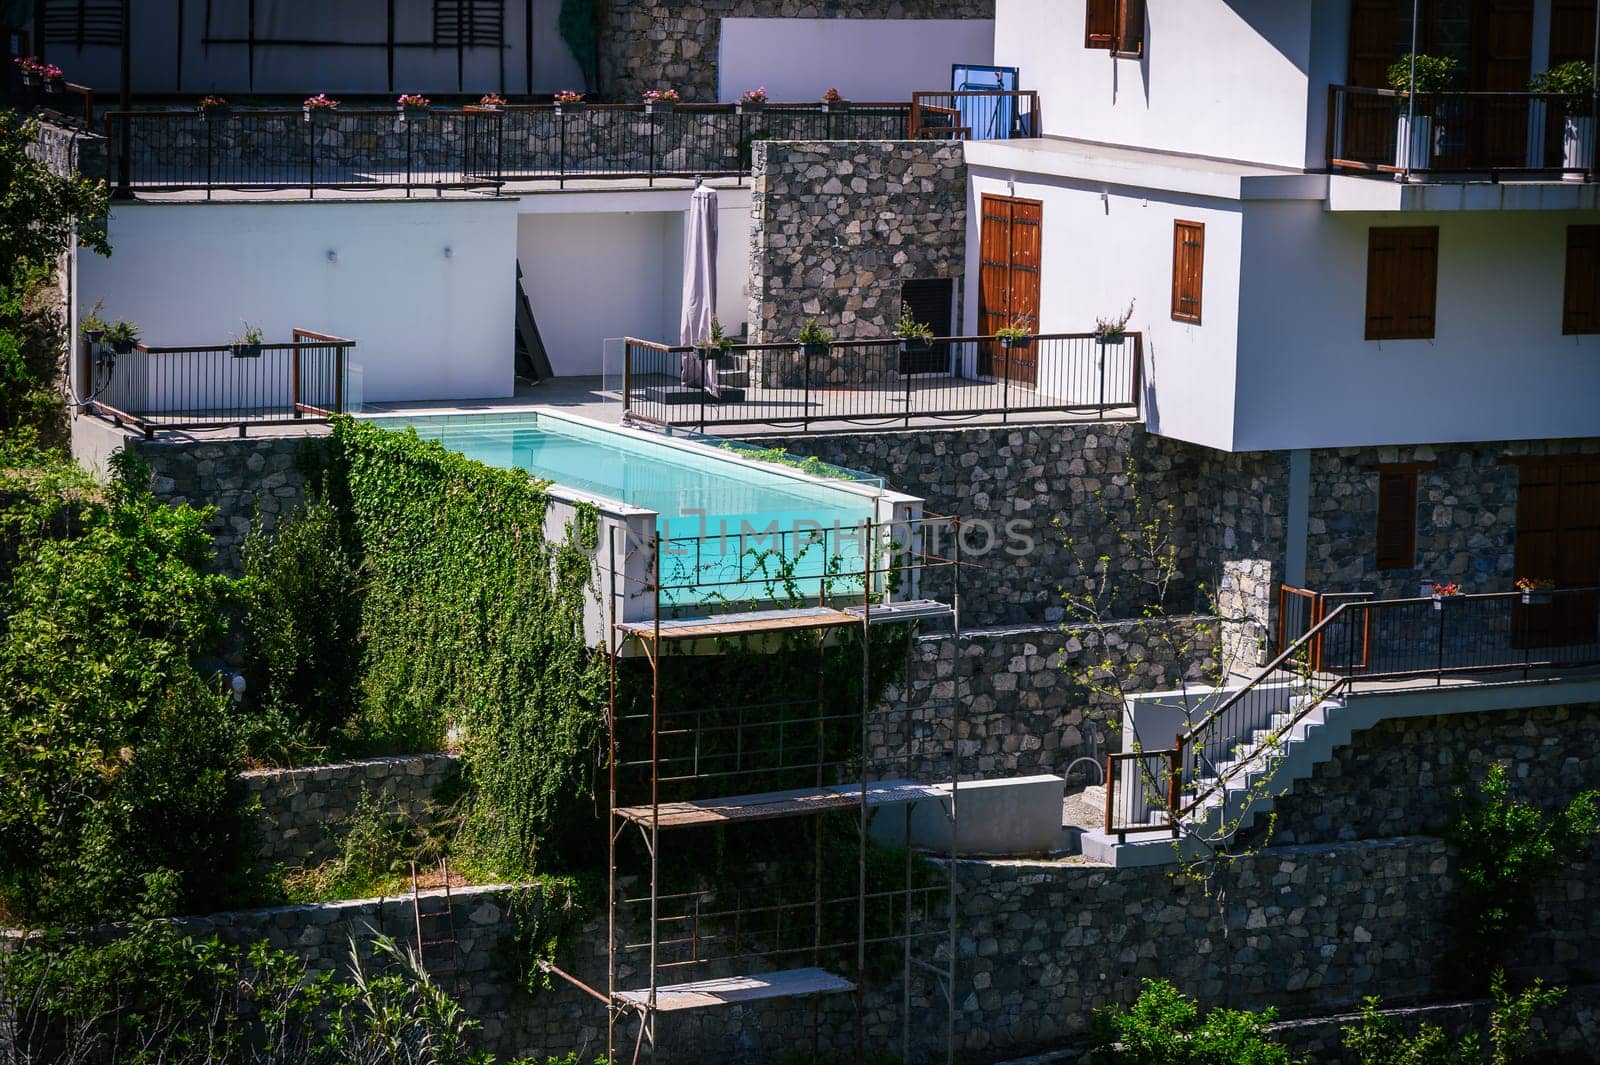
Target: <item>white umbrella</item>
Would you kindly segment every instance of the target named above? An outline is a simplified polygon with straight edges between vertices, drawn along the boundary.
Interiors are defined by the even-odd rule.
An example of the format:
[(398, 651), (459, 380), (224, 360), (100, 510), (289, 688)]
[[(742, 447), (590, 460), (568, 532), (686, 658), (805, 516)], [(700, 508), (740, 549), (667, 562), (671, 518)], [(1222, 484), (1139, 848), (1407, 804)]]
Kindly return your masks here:
[[(716, 311), (717, 194), (712, 188), (701, 185), (697, 178), (697, 187), (692, 195), (686, 223), (680, 344), (689, 346), (710, 335)], [(681, 371), (682, 384), (687, 387), (704, 387), (713, 397), (718, 395), (715, 363), (704, 363), (696, 352), (683, 355)], [(706, 372), (702, 380), (702, 366)]]

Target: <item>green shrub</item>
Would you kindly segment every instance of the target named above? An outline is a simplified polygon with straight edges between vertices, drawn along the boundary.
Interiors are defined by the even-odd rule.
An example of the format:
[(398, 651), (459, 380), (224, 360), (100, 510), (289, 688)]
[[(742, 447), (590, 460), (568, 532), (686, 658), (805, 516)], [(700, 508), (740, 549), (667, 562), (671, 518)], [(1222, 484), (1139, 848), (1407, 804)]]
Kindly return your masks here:
[[(1430, 94), (1449, 90), (1460, 64), (1452, 57), (1417, 54), (1415, 58), (1415, 80), (1414, 91), (1419, 94)], [(1396, 60), (1387, 70), (1387, 81), (1392, 90), (1403, 93), (1412, 92), (1412, 56), (1407, 54)]]
[(1394, 1019), (1381, 1013), (1381, 999), (1372, 996), (1363, 1001), (1359, 1023), (1342, 1028), (1343, 1044), (1355, 1054), (1358, 1065), (1510, 1065), (1530, 1059), (1525, 1055), (1531, 1042), (1531, 1019), (1535, 1011), (1556, 1004), (1565, 993), (1565, 988), (1546, 988), (1538, 981), (1514, 996), (1505, 990), (1504, 971), (1496, 970), (1491, 979), (1492, 1008), (1487, 1046), (1477, 1032), (1469, 1032), (1455, 1041), (1439, 1026), (1427, 1023), (1420, 1024), (1416, 1032), (1408, 1036)]
[(421, 833), (403, 818), (393, 815), (382, 801), (370, 793), (362, 793), (350, 818), (333, 828), (341, 834), (339, 855), (313, 868), (291, 871), (285, 878), (286, 896), (291, 903), (310, 903), (397, 894), (408, 889), (412, 864), (419, 856)]
[(1202, 1017), (1197, 1003), (1166, 981), (1145, 979), (1139, 998), (1129, 1008), (1106, 1007), (1095, 1012), (1090, 1026), (1095, 1045), (1092, 1060), (1100, 1065), (1125, 1062), (1134, 1065), (1293, 1065), (1295, 1060), (1286, 1048), (1271, 1041), (1264, 1028), (1276, 1018), (1274, 1009), (1257, 1013), (1215, 1008)]
[(248, 593), (244, 624), (245, 671), (252, 714), (251, 754), (258, 758), (291, 765), (360, 744), (346, 732), (356, 713), (360, 658), (360, 599), (356, 573), (343, 544), (339, 515), (329, 504), (313, 498), (281, 521), (273, 534), (263, 533), (259, 520), (244, 542), (242, 554)]
[(70, 922), (96, 921), (131, 915), (153, 879), (173, 885), (167, 904), (190, 911), (236, 901), (246, 890), (248, 836), (237, 721), (217, 679), (205, 679), (195, 662), (215, 650), (224, 631), (223, 610), (234, 594), (233, 581), (207, 572), (210, 560), (205, 511), (157, 504), (146, 489), (150, 471), (134, 453), (124, 451), (114, 460), (118, 473), (104, 505), (85, 512), (82, 535), (23, 543), (5, 603), (8, 618), (0, 642), (0, 818), (0, 893), (9, 909), (25, 918)]
[(1600, 792), (1587, 790), (1550, 816), (1511, 795), (1510, 774), (1504, 764), (1493, 764), (1480, 786), (1459, 785), (1452, 793), (1454, 808), (1445, 836), (1457, 856), (1459, 885), (1452, 910), (1455, 933), (1446, 971), (1469, 983), (1504, 965), (1517, 940), (1532, 927), (1536, 919), (1536, 890), (1575, 858), (1600, 829)]

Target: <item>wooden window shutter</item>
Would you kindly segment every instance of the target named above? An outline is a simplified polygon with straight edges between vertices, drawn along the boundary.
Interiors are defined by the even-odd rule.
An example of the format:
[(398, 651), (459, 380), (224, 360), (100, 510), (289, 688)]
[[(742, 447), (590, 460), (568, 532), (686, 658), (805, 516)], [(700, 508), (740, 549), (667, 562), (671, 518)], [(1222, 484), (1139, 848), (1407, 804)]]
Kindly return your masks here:
[(1396, 339), (1430, 339), (1434, 337), (1437, 285), (1438, 227), (1373, 227), (1369, 231), (1365, 337), (1369, 340)]
[(1381, 570), (1411, 569), (1414, 565), (1417, 516), (1417, 466), (1399, 466), (1390, 468), (1379, 467), (1376, 543), (1376, 569)]
[(1562, 330), (1563, 334), (1587, 334), (1600, 333), (1600, 268), (1600, 225), (1572, 225), (1567, 227), (1567, 242)]
[(1086, 0), (1086, 49), (1114, 49), (1117, 29), (1118, 0)]
[(1113, 50), (1122, 54), (1142, 55), (1144, 38), (1145, 14), (1145, 0), (1117, 0), (1117, 39)]
[(1202, 319), (1203, 265), (1204, 255), (1204, 227), (1202, 223), (1179, 220), (1174, 224), (1174, 238), (1171, 316), (1175, 320), (1199, 324)]

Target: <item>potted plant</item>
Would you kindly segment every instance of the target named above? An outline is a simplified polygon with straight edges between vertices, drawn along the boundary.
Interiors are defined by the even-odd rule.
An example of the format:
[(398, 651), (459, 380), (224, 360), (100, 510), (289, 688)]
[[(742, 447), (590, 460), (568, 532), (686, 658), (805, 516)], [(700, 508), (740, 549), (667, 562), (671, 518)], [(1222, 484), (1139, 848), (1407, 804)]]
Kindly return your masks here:
[(325, 93), (319, 93), (303, 101), (303, 119), (307, 122), (311, 121), (314, 113), (325, 112), (330, 112), (338, 108), (339, 100), (328, 97)]
[(841, 94), (837, 88), (831, 87), (822, 95), (822, 106), (824, 112), (845, 112), (849, 110), (849, 101)]
[(1433, 606), (1436, 611), (1442, 610), (1443, 601), (1448, 598), (1457, 597), (1463, 593), (1461, 589), (1455, 582), (1436, 582), (1431, 585)]
[(900, 353), (905, 354), (925, 354), (931, 349), (934, 332), (930, 325), (916, 321), (908, 310), (903, 312), (901, 317), (895, 328), (895, 334), (899, 341)]
[(201, 119), (206, 120), (211, 114), (219, 114), (227, 112), (230, 108), (226, 99), (220, 96), (212, 95), (205, 95), (198, 101), (198, 109)]
[(832, 340), (831, 335), (821, 328), (814, 319), (808, 319), (796, 338), (806, 359), (819, 358), (827, 358)]
[(123, 355), (131, 353), (140, 340), (140, 333), (136, 324), (123, 320), (118, 320), (106, 328), (102, 339), (115, 353)]
[(585, 107), (584, 94), (571, 90), (562, 90), (554, 94), (554, 101), (557, 114), (579, 113), (583, 111)]
[(1028, 330), (1017, 323), (996, 330), (996, 335), (1000, 342), (1002, 348), (1008, 351), (1013, 350), (1019, 351), (1028, 349), (1033, 341), (1033, 337)]
[(680, 100), (679, 94), (675, 89), (651, 89), (642, 94), (646, 114), (664, 114), (672, 112), (676, 103)]
[(1125, 340), (1126, 326), (1133, 316), (1136, 300), (1131, 300), (1126, 309), (1118, 316), (1107, 318), (1097, 318), (1095, 332), (1095, 337), (1098, 344), (1103, 345), (1120, 344)]
[(232, 339), (232, 357), (237, 358), (254, 358), (260, 356), (263, 340), (263, 334), (260, 327), (251, 325), (247, 321), (243, 321), (243, 334)]
[(1594, 102), (1594, 71), (1589, 63), (1580, 59), (1565, 63), (1536, 75), (1530, 84), (1530, 90), (1540, 93), (1558, 94), (1564, 116), (1563, 135), (1563, 159), (1564, 179), (1580, 181), (1585, 179), (1585, 173), (1594, 165), (1595, 133)]
[(768, 95), (763, 85), (746, 91), (740, 96), (737, 107), (737, 112), (742, 114), (762, 111), (768, 101)]
[[(1427, 168), (1431, 161), (1435, 141), (1432, 112), (1434, 95), (1449, 89), (1458, 67), (1457, 61), (1449, 57), (1409, 54), (1399, 58), (1388, 68), (1387, 77), (1390, 88), (1401, 95), (1397, 99), (1397, 117), (1396, 168)], [(1415, 65), (1415, 81), (1412, 74), (1413, 60)]]
[(1553, 591), (1557, 583), (1553, 579), (1541, 578), (1520, 577), (1515, 580), (1515, 587), (1521, 591), (1521, 602), (1526, 605), (1544, 605), (1553, 602)]
[(427, 97), (416, 93), (404, 93), (397, 98), (396, 106), (401, 122), (414, 115), (419, 115), (429, 107), (431, 102)]
[(103, 301), (97, 300), (88, 313), (80, 318), (79, 325), (80, 336), (92, 345), (100, 343), (107, 329), (107, 324), (100, 312), (103, 307)]

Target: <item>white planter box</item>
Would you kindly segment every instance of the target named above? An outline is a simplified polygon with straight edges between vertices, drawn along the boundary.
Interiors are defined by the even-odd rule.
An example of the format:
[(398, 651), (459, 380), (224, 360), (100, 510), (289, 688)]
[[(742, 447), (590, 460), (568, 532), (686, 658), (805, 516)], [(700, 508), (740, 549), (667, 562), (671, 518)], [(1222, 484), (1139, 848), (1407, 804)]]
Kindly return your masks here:
[(1403, 112), (1397, 116), (1397, 144), (1395, 166), (1402, 169), (1426, 169), (1431, 165), (1433, 133), (1431, 116), (1418, 115), (1414, 118)]
[(1563, 138), (1563, 167), (1569, 171), (1582, 171), (1586, 173), (1565, 173), (1564, 178), (1571, 181), (1583, 181), (1593, 164), (1595, 141), (1595, 120), (1593, 116), (1567, 116), (1564, 121)]

